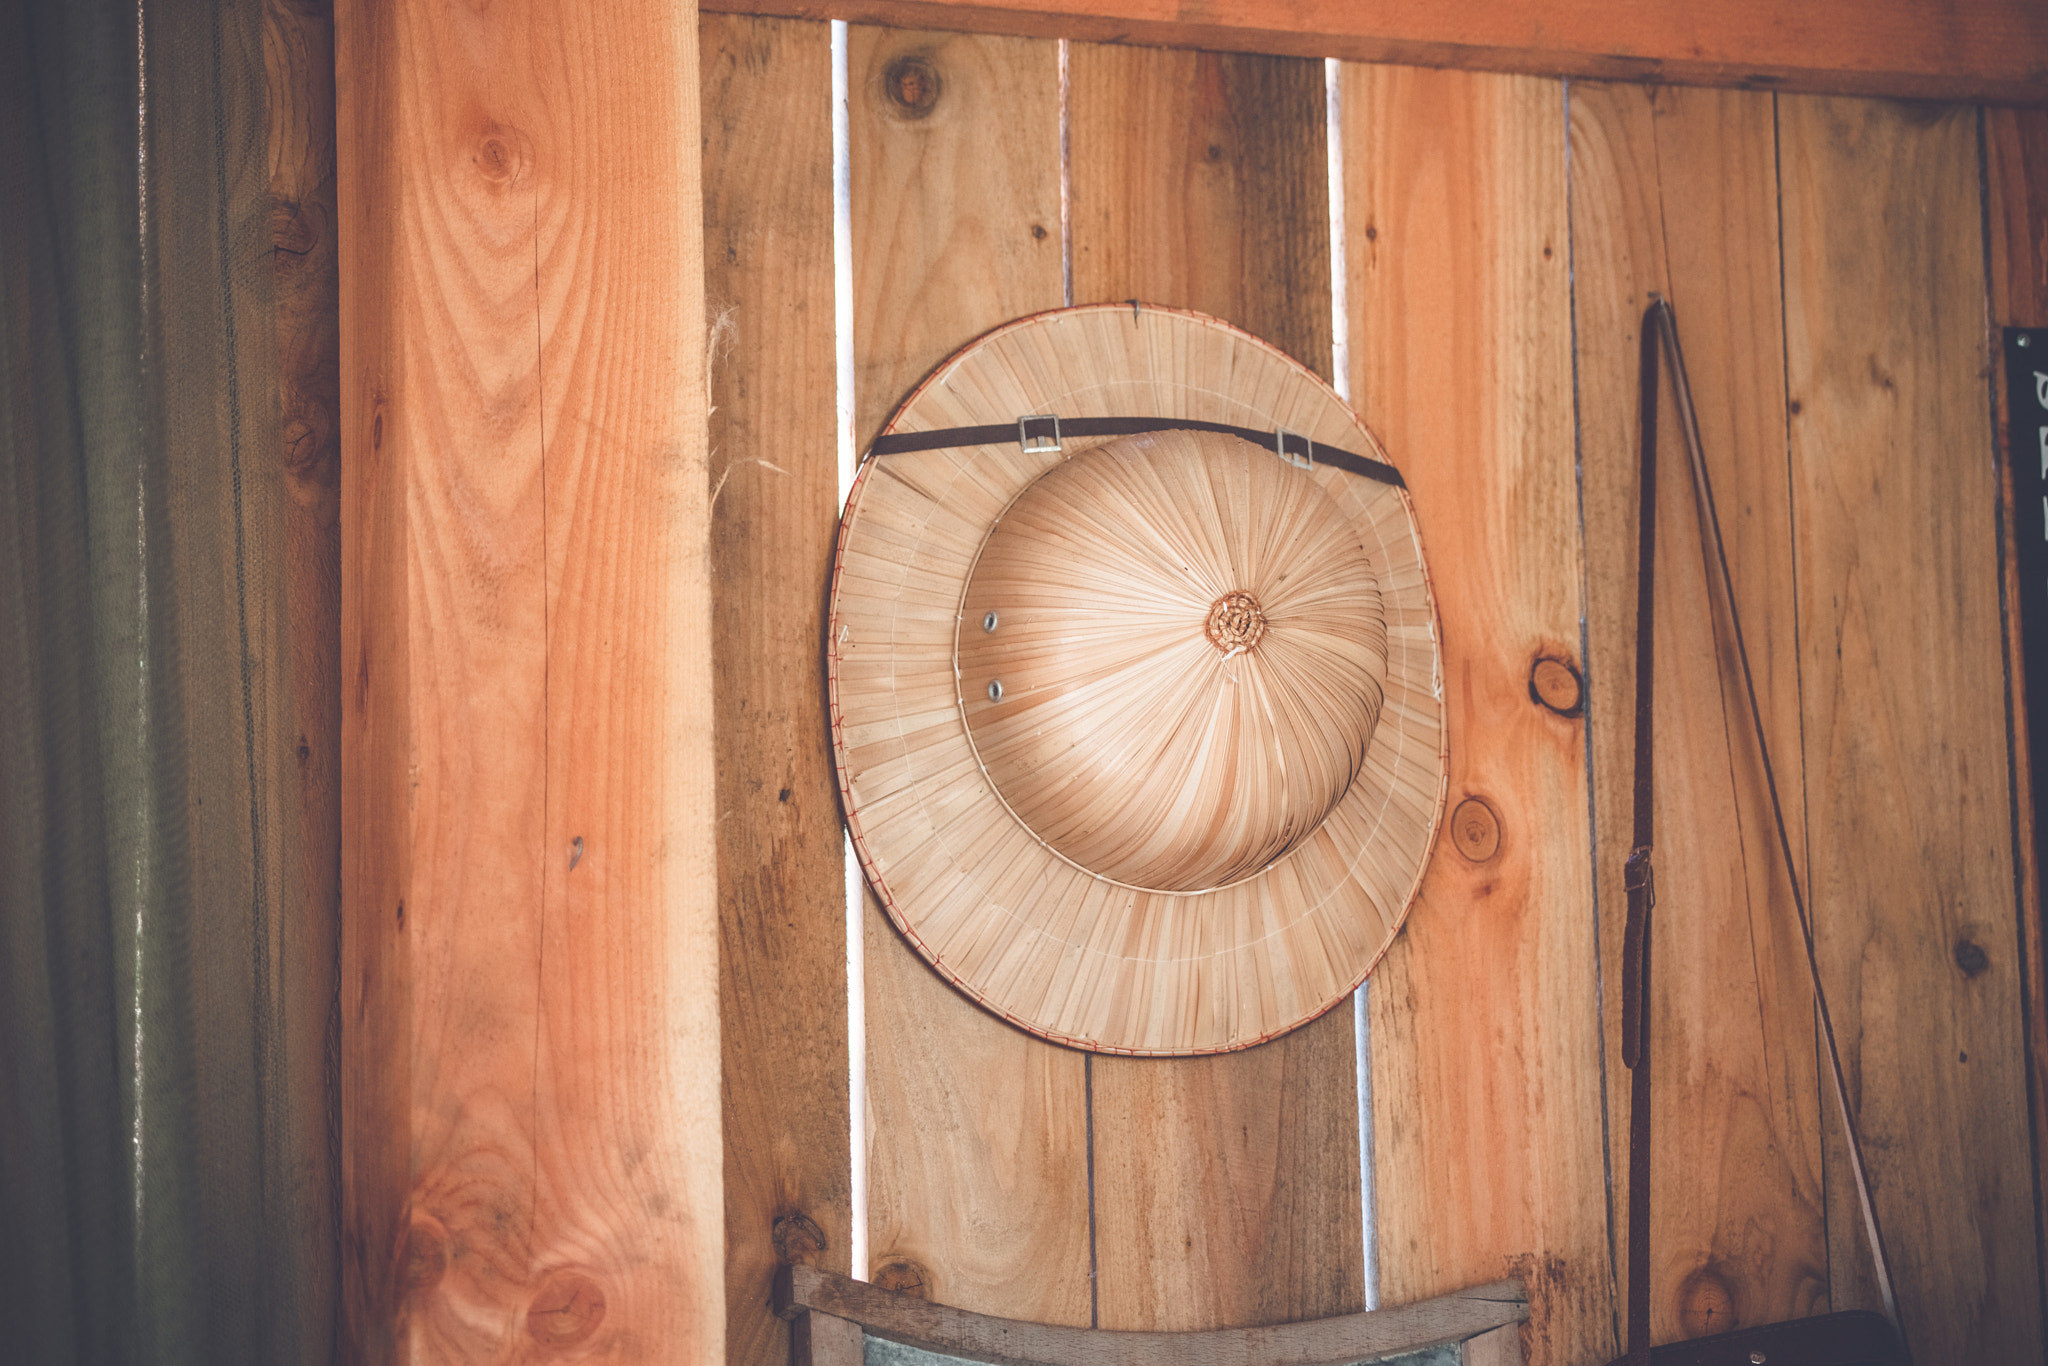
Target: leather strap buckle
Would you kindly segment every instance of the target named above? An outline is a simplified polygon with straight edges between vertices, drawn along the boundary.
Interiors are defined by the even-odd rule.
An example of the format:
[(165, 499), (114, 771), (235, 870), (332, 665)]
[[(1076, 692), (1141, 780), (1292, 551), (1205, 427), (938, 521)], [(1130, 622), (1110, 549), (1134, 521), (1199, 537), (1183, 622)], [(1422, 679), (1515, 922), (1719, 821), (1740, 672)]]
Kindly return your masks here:
[(1018, 420), (1019, 443), (1024, 454), (1054, 454), (1062, 452), (1062, 445), (1058, 416), (1051, 414), (1022, 415)]
[(1289, 464), (1305, 470), (1314, 469), (1313, 443), (1306, 436), (1278, 426), (1275, 430), (1275, 450), (1282, 460)]

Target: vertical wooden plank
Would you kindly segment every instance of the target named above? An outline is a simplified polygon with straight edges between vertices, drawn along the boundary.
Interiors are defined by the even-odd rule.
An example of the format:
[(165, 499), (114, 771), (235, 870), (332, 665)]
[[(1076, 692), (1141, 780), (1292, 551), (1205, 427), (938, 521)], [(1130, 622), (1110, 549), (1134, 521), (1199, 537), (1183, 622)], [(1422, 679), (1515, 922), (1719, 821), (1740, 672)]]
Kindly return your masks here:
[[(1654, 1006), (1653, 1341), (1669, 1341), (1824, 1311), (1828, 1292), (1813, 1008), (1803, 949), (1731, 640), (1707, 576), (1681, 431), (1667, 399), (1660, 448), (1656, 671), (1656, 981)], [(1607, 981), (1619, 981), (1625, 900), (1620, 876), (1631, 836), (1639, 456), (1638, 328), (1651, 291), (1674, 303), (1794, 851), (1803, 846), (1790, 492), (1787, 480), (1774, 108), (1768, 94), (1571, 84), (1573, 246), (1595, 806), (1594, 853)], [(1620, 1060), (1619, 1014), (1610, 999), (1604, 1023), (1618, 1259), (1626, 1267), (1629, 1073)]]
[[(368, 1281), (355, 1337), (370, 1360), (481, 1361), (569, 1348), (614, 1360), (711, 1362), (723, 1344), (716, 950), (696, 20), (693, 6), (630, 5), (601, 15), (545, 1), (457, 13), (426, 4), (346, 5), (339, 16), (344, 397), (345, 547), (344, 610), (350, 744), (345, 759), (345, 1101), (364, 1161), (351, 1167), (350, 1235)], [(400, 1098), (372, 1071), (397, 1053), (410, 1090)]]
[[(264, 12), (265, 61), (282, 462), (291, 496), (285, 515), (286, 599), (299, 795), (299, 877), (304, 899), (292, 942), (305, 946), (290, 962), (284, 1005), (294, 1015), (293, 1037), (324, 1040), (325, 1047), (305, 1050), (293, 1117), (302, 1128), (289, 1150), (306, 1155), (293, 1177), (321, 1221), (308, 1234), (324, 1246), (339, 1248), (340, 1230), (333, 1221), (335, 1184), (340, 1180), (326, 1136), (336, 1097), (333, 1061), (339, 1045), (338, 986), (341, 896), (341, 565), (334, 29), (329, 8), (267, 0)], [(323, 1306), (302, 1316), (312, 1339), (299, 1344), (299, 1359), (309, 1364), (331, 1357), (340, 1308), (332, 1284), (305, 1288), (309, 1303)]]
[[(1984, 259), (1974, 110), (1788, 96), (1779, 102), (1787, 351), (1810, 868), (1822, 965), (1916, 1357), (2016, 1361), (2040, 1356), (2042, 1332), (2025, 1093), (1996, 557), (1996, 496), (1984, 368)], [(1836, 1306), (1872, 1302), (1852, 1186), (1830, 1152), (1829, 1232)]]
[(1533, 1362), (1595, 1361), (1615, 1348), (1606, 1213), (1585, 740), (1580, 724), (1534, 702), (1529, 677), (1539, 656), (1577, 660), (1583, 572), (1574, 474), (1563, 89), (1552, 80), (1347, 65), (1343, 95), (1354, 404), (1381, 436), (1413, 488), (1443, 625), (1452, 811), (1471, 798), (1489, 805), (1500, 829), (1497, 849), (1477, 864), (1441, 840), (1404, 933), (1376, 974), (1370, 999), (1381, 1274), (1385, 1300), (1399, 1303), (1512, 1273), (1526, 1278), (1534, 1314), (1526, 1339)]
[(448, 1243), (425, 1229), (414, 1257), (407, 1218), (411, 1182), (413, 969), (402, 913), (412, 874), (409, 548), (406, 515), (413, 398), (404, 376), (404, 275), (397, 264), (393, 226), (402, 188), (392, 148), (398, 144), (398, 104), (388, 96), (399, 61), (396, 12), (389, 7), (343, 4), (336, 12), (337, 198), (337, 277), (350, 283), (338, 298), (341, 465), (342, 585), (340, 1114), (342, 1263), (341, 1359), (379, 1366), (396, 1359), (411, 1285), (445, 1268)]
[(769, 1307), (772, 1274), (784, 1259), (849, 1272), (852, 1228), (843, 851), (820, 668), (822, 621), (837, 516), (832, 245), (831, 49), (828, 24), (706, 15), (701, 30), (707, 309), (711, 316), (712, 648), (716, 685), (722, 1078), (725, 1164), (727, 1362), (786, 1366), (790, 1332)]
[[(1341, 1008), (1276, 1042), (1240, 1054), (1194, 1059), (1096, 1058), (1093, 1067), (1099, 1325), (1103, 1328), (1172, 1331), (1260, 1324), (1349, 1312), (1364, 1307), (1354, 1048), (1350, 1012)], [(1076, 301), (1133, 298), (1212, 313), (1265, 337), (1327, 376), (1330, 362), (1328, 178), (1322, 65), (1314, 61), (1076, 44), (1070, 51), (1073, 268)]]
[(948, 354), (1000, 322), (1061, 304), (1057, 58), (1053, 42), (855, 27), (849, 37), (850, 139), (854, 257), (856, 435), (862, 450), (919, 379)]
[[(1039, 1041), (971, 1005), (899, 939), (870, 895), (864, 951), (871, 1269), (891, 1285), (922, 1281), (930, 1298), (979, 1312), (1085, 1326), (1090, 1320), (1086, 1107), (1083, 1055)], [(1056, 50), (1053, 43), (854, 27), (848, 38), (855, 311), (856, 430), (864, 447), (917, 380), (956, 348), (999, 322), (1061, 304)]]
[[(2007, 425), (2005, 385), (1994, 379), (1997, 453), (2005, 537), (2003, 573), (2015, 821), (2015, 850), (2020, 872), (2020, 940), (2023, 970), (2022, 989), (2027, 1015), (2027, 1073), (2034, 1158), (2036, 1245), (2042, 1260), (2044, 1314), (2048, 1314), (2048, 1149), (2042, 1146), (2048, 1127), (2048, 953), (2044, 953), (2039, 829), (2033, 799), (2032, 737), (2035, 724), (2026, 707), (2016, 559), (2011, 550), (2018, 527)], [(1985, 109), (1983, 115), (1986, 158), (1992, 348), (1995, 357), (2001, 348), (2003, 326), (2048, 327), (2048, 110)]]
[(1076, 303), (1136, 298), (1222, 316), (1278, 347), (1326, 378), (1330, 376), (1331, 344), (1328, 176), (1323, 65), (1313, 60), (1074, 43), (1069, 64), (1073, 286)]

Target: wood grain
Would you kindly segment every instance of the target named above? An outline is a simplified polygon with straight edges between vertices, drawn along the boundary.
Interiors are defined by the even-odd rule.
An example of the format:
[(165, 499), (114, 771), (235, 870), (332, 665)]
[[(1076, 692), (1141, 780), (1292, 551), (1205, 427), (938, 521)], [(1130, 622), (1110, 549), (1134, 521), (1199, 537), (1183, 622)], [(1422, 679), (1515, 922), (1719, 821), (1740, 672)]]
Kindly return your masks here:
[(1406, 931), (1376, 975), (1370, 999), (1380, 1261), (1385, 1299), (1395, 1303), (1511, 1272), (1527, 1277), (1533, 1317), (1524, 1340), (1535, 1363), (1598, 1360), (1615, 1349), (1601, 1139), (1601, 1094), (1585, 743), (1581, 725), (1534, 702), (1527, 683), (1536, 657), (1578, 658), (1582, 572), (1574, 473), (1563, 93), (1556, 83), (1526, 78), (1345, 66), (1342, 81), (1353, 403), (1407, 475), (1416, 502), (1443, 623), (1451, 805), (1479, 795), (1499, 818), (1499, 850), (1478, 865), (1440, 841)]
[(1283, 350), (1328, 380), (1331, 361), (1329, 218), (1324, 75), (1319, 61), (1075, 43), (1070, 49), (1071, 218), (1074, 302), (1135, 298), (1221, 316)]
[(1422, 0), (1392, 0), (1363, 7), (1340, 0), (865, 0), (713, 0), (720, 10), (915, 27), (1227, 51), (1543, 75), (1894, 96), (2040, 103), (2046, 95), (2041, 57), (2048, 44), (2048, 18), (2024, 0), (1997, 0), (1965, 6), (1916, 4), (1911, 0), (1822, 0), (1791, 10), (1767, 0), (1741, 0), (1706, 8), (1671, 0), (1445, 6)]
[(1993, 324), (2012, 326), (2048, 326), (2048, 111), (1988, 109), (1983, 112), (1988, 181)]
[[(2048, 960), (2043, 943), (2041, 837), (2035, 805), (2031, 739), (2035, 723), (2026, 706), (2022, 631), (2018, 619), (2019, 588), (2017, 558), (2012, 551), (2018, 523), (2010, 458), (2006, 388), (2001, 375), (1992, 384), (1997, 411), (1996, 442), (2004, 520), (2003, 576), (2015, 817), (2015, 851), (2021, 871), (2020, 919), (2030, 1110), (2034, 1148), (2037, 1248), (2041, 1248), (2044, 1306), (2048, 1304), (2048, 1149)], [(2003, 326), (2048, 327), (2048, 113), (1986, 109), (1984, 116), (1991, 339), (1994, 356), (2002, 347)]]
[[(410, 1265), (407, 1211), (412, 1180), (413, 949), (401, 922), (413, 870), (410, 543), (407, 521), (411, 405), (405, 385), (405, 274), (398, 266), (392, 227), (403, 189), (396, 158), (400, 107), (385, 94), (398, 64), (397, 12), (387, 6), (344, 6), (336, 13), (337, 195), (337, 275), (351, 282), (338, 301), (341, 464), (342, 584), (340, 1113), (342, 1266), (341, 1360), (380, 1366), (397, 1358), (407, 1291), (399, 1280)], [(422, 1248), (424, 1266), (445, 1265), (445, 1242)]]
[[(297, 1037), (323, 1040), (323, 1048), (307, 1050), (304, 1096), (322, 1101), (294, 1116), (306, 1129), (296, 1183), (322, 1217), (307, 1237), (325, 1246), (339, 1247), (333, 1196), (340, 1179), (328, 1135), (337, 1099), (333, 1062), (340, 1044), (339, 984), (341, 917), (341, 556), (334, 34), (330, 8), (268, 1), (263, 12), (279, 419), (283, 440), (279, 455), (291, 497), (285, 506), (285, 589), (299, 802), (299, 879), (304, 899), (292, 934), (308, 948), (282, 998)], [(301, 1343), (300, 1359), (311, 1364), (337, 1348), (329, 1327), (340, 1320), (332, 1282), (308, 1289), (310, 1303), (325, 1306), (304, 1318), (319, 1340)]]
[[(1996, 494), (1985, 386), (1983, 244), (1973, 111), (1788, 97), (1779, 102), (1787, 358), (1810, 868), (1821, 961), (1915, 1357), (1928, 1360), (2022, 1360), (2043, 1350), (2025, 1090), (1996, 558)], [(1828, 1164), (1829, 1234), (1836, 1308), (1872, 1303), (1852, 1189), (1835, 1149)]]
[(968, 39), (957, 35), (858, 28), (849, 33), (850, 145), (854, 254), (856, 439), (861, 451), (925, 372), (984, 330), (1021, 315), (1061, 305), (1057, 51), (1050, 41)]
[[(1184, 1331), (1319, 1317), (1364, 1307), (1353, 1033), (1348, 1011), (1338, 1010), (1271, 1044), (1229, 1057), (1173, 1060), (1100, 1058), (1093, 1062), (1099, 1325), (1115, 1329)], [(1083, 45), (1070, 49), (1073, 277), (1076, 301), (1133, 298), (1212, 313), (1263, 337), (1326, 377), (1330, 363), (1328, 167), (1321, 66), (1310, 61)]]
[(773, 1270), (786, 1258), (849, 1271), (852, 1233), (844, 866), (838, 800), (828, 744), (820, 652), (837, 503), (832, 264), (831, 55), (828, 25), (708, 15), (700, 25), (704, 130), (705, 272), (711, 339), (712, 604), (717, 730), (722, 1085), (725, 1135), (726, 1361), (785, 1366), (789, 1331), (768, 1308)]
[[(1661, 406), (1656, 656), (1657, 963), (1654, 1009), (1653, 1341), (1670, 1341), (1825, 1311), (1828, 1289), (1813, 1008), (1795, 907), (1789, 893), (1724, 607), (1709, 586), (1682, 436), (1670, 401)], [(1570, 93), (1573, 240), (1595, 802), (1594, 849), (1606, 981), (1619, 981), (1633, 782), (1640, 321), (1651, 291), (1671, 299), (1677, 316), (1774, 762), (1796, 850), (1803, 845), (1791, 499), (1784, 462), (1785, 418), (1773, 99), (1769, 95), (1573, 83)], [(1620, 1061), (1619, 1013), (1610, 1005), (1605, 1021), (1612, 1170), (1628, 1164), (1629, 1074)], [(1614, 1217), (1619, 1261), (1628, 1261), (1626, 1193), (1617, 1186)]]
[[(911, 1262), (933, 1298), (973, 1310), (1052, 1323), (1085, 1324), (1090, 1320), (1086, 1108), (1083, 1057), (1028, 1036), (980, 1010), (942, 981), (896, 934), (869, 895), (864, 952), (867, 1046), (870, 1269)], [(1050, 42), (855, 28), (848, 33), (857, 431), (863, 448), (917, 380), (953, 350), (1000, 322), (1061, 303), (1056, 51)]]
[(344, 1106), (356, 1142), (349, 1197), (359, 1359), (495, 1360), (563, 1349), (614, 1361), (712, 1361), (722, 1348), (715, 874), (695, 10), (647, 4), (607, 11), (601, 26), (577, 6), (533, 3), (458, 14), (424, 4), (343, 7), (337, 26), (343, 255), (344, 529), (345, 789)]
[(1182, 1332), (1093, 1330), (1028, 1323), (977, 1314), (800, 1266), (777, 1278), (776, 1301), (780, 1312), (858, 1322), (877, 1337), (952, 1356), (1025, 1366), (1344, 1366), (1413, 1349), (1462, 1342), (1527, 1319), (1529, 1309), (1521, 1285), (1511, 1281), (1466, 1288), (1441, 1297), (1382, 1310), (1255, 1328)]

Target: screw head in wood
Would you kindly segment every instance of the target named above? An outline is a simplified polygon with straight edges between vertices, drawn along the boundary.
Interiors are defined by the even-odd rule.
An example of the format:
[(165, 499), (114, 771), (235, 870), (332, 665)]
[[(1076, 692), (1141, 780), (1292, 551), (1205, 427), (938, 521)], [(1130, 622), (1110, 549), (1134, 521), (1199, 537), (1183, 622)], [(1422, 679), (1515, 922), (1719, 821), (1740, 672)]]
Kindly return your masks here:
[(982, 624), (984, 632), (994, 632), (997, 628), (999, 620), (998, 613), (991, 609), (984, 616)]
[(1000, 701), (1003, 695), (1003, 686), (1000, 680), (992, 680), (987, 686), (987, 694), (991, 701)]
[(1453, 844), (1464, 857), (1475, 863), (1483, 863), (1493, 858), (1499, 850), (1501, 835), (1498, 817), (1488, 803), (1477, 797), (1470, 797), (1461, 802), (1452, 814), (1450, 828)]

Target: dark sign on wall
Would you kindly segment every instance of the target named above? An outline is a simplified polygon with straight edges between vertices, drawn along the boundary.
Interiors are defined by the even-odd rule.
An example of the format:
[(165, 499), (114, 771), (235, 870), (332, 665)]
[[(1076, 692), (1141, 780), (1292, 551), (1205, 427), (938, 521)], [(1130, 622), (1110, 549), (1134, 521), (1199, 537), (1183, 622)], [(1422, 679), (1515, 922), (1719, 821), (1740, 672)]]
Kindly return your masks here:
[(2048, 824), (2043, 798), (2048, 796), (2048, 329), (2007, 328), (2003, 336), (2008, 390), (2009, 435), (2015, 505), (2016, 542), (2014, 552), (2019, 586), (2017, 607), (2024, 662), (2023, 699), (2027, 711), (2034, 809), (2036, 813), (2036, 867), (2042, 867), (2041, 855)]

